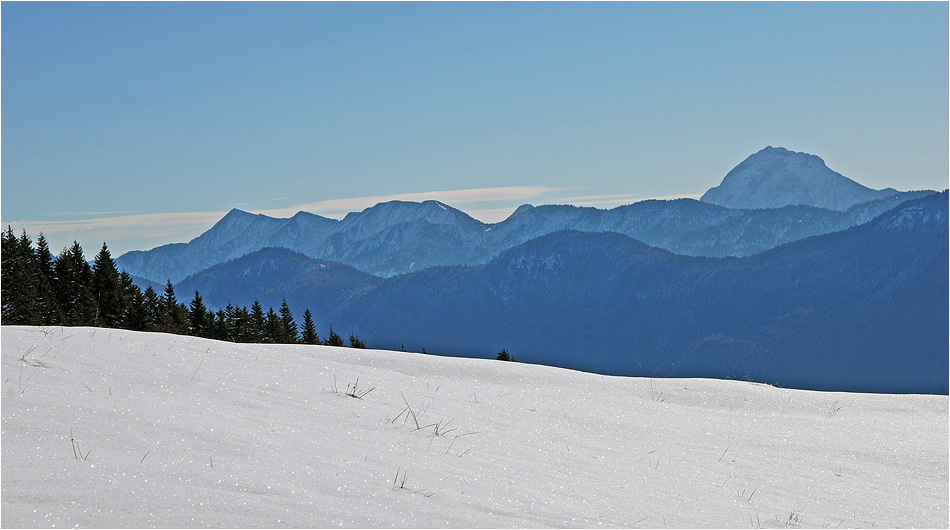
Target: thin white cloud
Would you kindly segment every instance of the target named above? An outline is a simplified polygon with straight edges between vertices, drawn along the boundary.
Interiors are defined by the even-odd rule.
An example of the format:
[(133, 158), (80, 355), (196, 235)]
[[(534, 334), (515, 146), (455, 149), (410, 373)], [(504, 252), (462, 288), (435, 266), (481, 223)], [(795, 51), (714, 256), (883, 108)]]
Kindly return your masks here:
[(704, 193), (693, 193), (691, 194), (681, 194), (675, 195), (661, 196), (646, 198), (637, 199), (637, 200), (633, 202), (639, 202), (647, 200), (672, 200), (688, 198), (689, 199), (697, 199), (701, 198)]
[(640, 197), (630, 194), (618, 194), (614, 195), (599, 195), (572, 197), (562, 199), (564, 203), (580, 206), (599, 206), (610, 205), (617, 206), (650, 200), (671, 200), (685, 198), (699, 199), (703, 194), (686, 194), (651, 197)]
[(3, 222), (4, 226), (9, 225), (26, 229), (28, 233), (35, 234), (41, 231), (47, 235), (77, 232), (145, 229), (152, 230), (157, 230), (177, 228), (199, 224), (213, 223), (220, 219), (226, 212), (190, 212), (186, 213), (165, 213), (132, 215), (61, 221), (23, 221)]
[(522, 186), (520, 187), (501, 187), (411, 193), (382, 196), (371, 196), (330, 200), (304, 204), (286, 208), (262, 210), (252, 210), (252, 212), (275, 217), (290, 217), (300, 211), (306, 211), (330, 217), (355, 211), (361, 211), (376, 204), (395, 200), (421, 202), (428, 200), (436, 200), (455, 207), (467, 204), (493, 202), (526, 200), (562, 190), (563, 189), (544, 186)]
[(167, 243), (188, 241), (205, 231), (227, 213), (225, 212), (188, 212), (132, 215), (62, 221), (3, 221), (2, 227), (10, 226), (17, 235), (24, 229), (34, 240), (41, 231), (48, 241), (51, 249), (54, 253), (77, 240), (88, 250), (99, 247), (100, 242), (106, 242), (115, 257), (129, 250), (142, 250)]
[(107, 215), (130, 214), (138, 214), (144, 212), (141, 210), (137, 210), (135, 211), (119, 211), (97, 212), (96, 211), (90, 212), (57, 212), (48, 214), (48, 215), (57, 217), (62, 216), (76, 216), (99, 215)]
[(484, 223), (491, 224), (498, 223), (508, 218), (517, 208), (517, 206), (512, 206), (510, 207), (488, 209), (466, 210), (464, 211), (472, 217)]
[[(24, 229), (34, 238), (42, 231), (53, 249), (65, 247), (75, 239), (86, 245), (107, 241), (116, 256), (129, 250), (142, 250), (165, 243), (189, 241), (207, 230), (227, 213), (223, 211), (206, 212), (163, 213), (126, 215), (62, 221), (21, 221), (3, 222), (3, 227), (10, 225), (18, 235)], [(251, 211), (279, 218), (288, 218), (300, 211), (308, 211), (329, 217), (340, 218), (347, 213), (362, 210), (382, 202), (395, 200), (412, 201), (438, 200), (464, 210), (473, 217), (485, 223), (498, 223), (509, 217), (518, 206), (510, 203), (524, 201), (567, 190), (543, 186), (522, 186), (440, 191), (338, 199), (304, 204), (289, 208)], [(626, 194), (557, 197), (552, 203), (602, 207), (613, 207), (649, 199)], [(702, 194), (687, 194), (651, 198), (656, 199), (699, 198)], [(466, 209), (463, 205), (474, 205), (474, 209)]]
[[(227, 211), (201, 212), (140, 214), (57, 221), (3, 221), (2, 227), (11, 226), (18, 235), (24, 228), (34, 239), (41, 232), (45, 235), (52, 249), (63, 248), (75, 240), (86, 246), (106, 241), (115, 256), (130, 250), (142, 250), (166, 243), (188, 241), (201, 234), (222, 218)], [(412, 193), (384, 196), (372, 196), (321, 201), (287, 208), (250, 211), (278, 218), (288, 218), (300, 211), (308, 211), (329, 217), (340, 217), (352, 211), (359, 211), (379, 203), (394, 200), (414, 201), (437, 200), (455, 206), (469, 204), (526, 200), (562, 190), (543, 186), (524, 186), (520, 187), (504, 187)], [(513, 208), (475, 210), (493, 223), (506, 209), (509, 215)], [(86, 215), (101, 215), (109, 212), (87, 212)]]
[(562, 199), (565, 203), (576, 204), (590, 204), (610, 202), (633, 202), (638, 200), (642, 200), (631, 194), (614, 194), (612, 195), (596, 195), (586, 196), (570, 197)]
[(234, 207), (241, 207), (263, 203), (270, 202), (275, 202), (288, 200), (292, 198), (290, 195), (286, 197), (280, 197), (268, 199), (261, 199), (247, 202), (239, 203), (235, 203)]

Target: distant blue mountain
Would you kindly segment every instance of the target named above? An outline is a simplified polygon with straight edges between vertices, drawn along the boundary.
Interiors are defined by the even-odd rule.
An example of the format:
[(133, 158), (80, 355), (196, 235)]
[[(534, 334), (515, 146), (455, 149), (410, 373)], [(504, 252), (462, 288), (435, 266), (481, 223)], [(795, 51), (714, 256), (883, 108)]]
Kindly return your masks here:
[(316, 259), (338, 262), (377, 276), (389, 277), (435, 266), (481, 264), (524, 242), (556, 231), (613, 232), (626, 235), (644, 243), (682, 255), (716, 257), (752, 255), (806, 237), (843, 230), (865, 222), (904, 201), (934, 192), (898, 192), (892, 189), (871, 190), (829, 169), (818, 156), (769, 147), (749, 157), (728, 173), (720, 185), (707, 191), (701, 200), (645, 201), (607, 210), (560, 205), (534, 207), (524, 204), (503, 222), (485, 225), (460, 211), (434, 200), (420, 203), (397, 201), (382, 203), (337, 221), (301, 211), (290, 219), (277, 219), (233, 209), (209, 230), (188, 243), (166, 245), (147, 251), (131, 251), (117, 258), (117, 265), (133, 276), (163, 285), (169, 280), (175, 283), (204, 269), (267, 247), (286, 248)]
[(730, 208), (751, 209), (803, 205), (839, 211), (843, 211), (857, 204), (892, 195), (897, 191), (893, 189), (875, 190), (866, 187), (828, 168), (819, 156), (769, 146), (750, 156), (727, 174), (720, 185), (710, 189), (702, 196), (701, 201)]
[(490, 357), (503, 347), (520, 360), (610, 374), (748, 378), (795, 388), (879, 392), (948, 393), (948, 199), (947, 192), (909, 201), (866, 224), (837, 233), (813, 237), (745, 258), (701, 258), (676, 255), (618, 234), (567, 232), (553, 233), (508, 250), (484, 266), (435, 268), (389, 280), (345, 304), (338, 320), (374, 346), (394, 348), (399, 345), (441, 354)]
[(179, 282), (174, 288), (179, 297), (186, 301), (191, 299), (195, 291), (199, 291), (205, 304), (212, 308), (251, 306), (255, 300), (260, 302), (265, 311), (269, 308), (279, 308), (285, 299), (290, 307), (297, 309), (294, 313), (299, 322), (305, 309), (310, 309), (314, 316), (315, 325), (324, 330), (335, 323), (325, 317), (335, 314), (340, 306), (377, 286), (384, 280), (342, 264), (313, 259), (285, 248), (265, 248), (208, 268)]
[(232, 210), (209, 230), (190, 242), (162, 246), (148, 251), (131, 251), (117, 258), (117, 265), (133, 276), (163, 285), (169, 280), (175, 283), (204, 269), (267, 247), (290, 249), (312, 258), (341, 263), (380, 277), (389, 277), (435, 266), (483, 264), (506, 250), (548, 233), (566, 230), (619, 233), (677, 254), (708, 257), (747, 256), (802, 238), (843, 230), (865, 222), (907, 200), (934, 192), (898, 192), (892, 189), (871, 190), (829, 169), (818, 156), (770, 147), (748, 157), (727, 174), (720, 185), (707, 191), (701, 200), (645, 201), (607, 210), (560, 205), (533, 207), (525, 204), (504, 221), (494, 224), (484, 224), (438, 201), (412, 202), (395, 201), (378, 204), (361, 212), (350, 213), (341, 221), (301, 212), (286, 220)]
[(433, 200), (420, 203), (395, 201), (379, 204), (338, 221), (303, 212), (285, 220), (233, 210), (205, 233), (186, 244), (165, 245), (148, 251), (131, 251), (117, 258), (117, 265), (130, 274), (164, 285), (168, 279), (175, 283), (206, 268), (267, 247), (287, 248), (313, 258), (341, 263), (383, 278), (443, 265), (474, 265), (484, 263), (510, 248), (540, 236), (563, 230), (619, 233), (678, 254), (696, 256), (746, 256), (806, 237), (842, 230), (868, 220), (906, 200), (934, 192), (900, 192), (838, 212), (809, 206), (792, 206), (763, 210), (734, 210), (694, 200), (644, 201), (608, 210), (561, 205), (533, 207), (525, 204), (500, 224), (484, 224), (455, 209)]
[(564, 231), (548, 234), (509, 249), (482, 265), (436, 267), (383, 280), (347, 267), (315, 260), (284, 250), (268, 249), (196, 275), (175, 287), (181, 297), (197, 288), (210, 305), (222, 305), (226, 300), (248, 306), (254, 296), (276, 308), (285, 297), (298, 316), (309, 307), (324, 330), (329, 323), (342, 333), (355, 333), (371, 346), (461, 356), (492, 357), (504, 347), (518, 360), (610, 374), (744, 378), (799, 388), (846, 391), (948, 393), (948, 194), (944, 192), (906, 202), (866, 223), (840, 232), (807, 238), (744, 258), (707, 258), (678, 255), (615, 233)]

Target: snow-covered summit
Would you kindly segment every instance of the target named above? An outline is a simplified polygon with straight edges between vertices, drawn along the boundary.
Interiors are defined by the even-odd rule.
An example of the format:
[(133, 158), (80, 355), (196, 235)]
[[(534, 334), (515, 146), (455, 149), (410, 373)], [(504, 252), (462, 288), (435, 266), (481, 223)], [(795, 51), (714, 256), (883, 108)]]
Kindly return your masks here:
[(864, 186), (828, 168), (820, 157), (806, 153), (791, 151), (781, 147), (769, 146), (747, 158), (728, 173), (720, 185), (710, 189), (702, 196), (701, 201), (730, 208), (752, 209), (761, 208), (778, 208), (790, 205), (804, 205), (842, 211), (854, 205), (896, 193), (894, 189), (874, 190)]
[(439, 225), (479, 224), (468, 215), (439, 201), (431, 200), (416, 202), (394, 200), (377, 204), (362, 211), (348, 213), (343, 220), (341, 228), (345, 230), (355, 229), (356, 233), (363, 235), (371, 235), (397, 225), (405, 223), (422, 222)]

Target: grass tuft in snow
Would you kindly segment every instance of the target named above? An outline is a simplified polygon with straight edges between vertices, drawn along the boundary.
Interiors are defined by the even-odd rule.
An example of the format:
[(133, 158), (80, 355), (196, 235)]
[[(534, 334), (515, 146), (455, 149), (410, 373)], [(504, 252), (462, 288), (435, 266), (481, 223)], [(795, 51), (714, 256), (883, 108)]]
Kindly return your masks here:
[[(354, 383), (348, 383), (343, 393), (343, 395), (358, 399), (362, 399), (376, 388), (374, 387), (368, 389), (358, 390), (359, 376)], [(330, 390), (334, 393), (339, 394), (335, 373), (333, 376), (333, 386)]]

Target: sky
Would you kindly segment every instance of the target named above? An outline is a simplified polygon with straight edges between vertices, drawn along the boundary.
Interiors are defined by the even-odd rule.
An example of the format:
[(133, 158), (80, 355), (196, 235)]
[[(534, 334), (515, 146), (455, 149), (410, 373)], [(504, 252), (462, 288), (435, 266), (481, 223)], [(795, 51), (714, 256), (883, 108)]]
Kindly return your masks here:
[(41, 3), (2, 2), (0, 213), (3, 225), (46, 235), (54, 254), (77, 238), (90, 256), (106, 241), (114, 255), (194, 238), (233, 208), (285, 218), (300, 210), (337, 218), (387, 200), (440, 200), (486, 222), (500, 222), (520, 204), (573, 204), (608, 208), (648, 198), (699, 197), (748, 156), (769, 145), (819, 155), (833, 169), (871, 188), (942, 189), (948, 188), (948, 76), (948, 3), (745, 3)]

